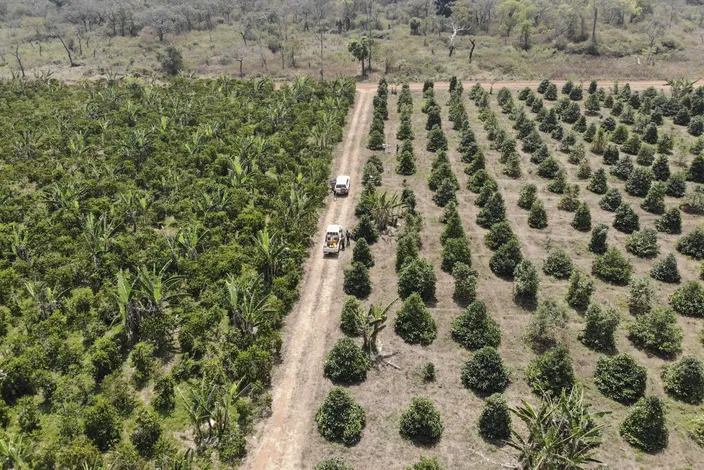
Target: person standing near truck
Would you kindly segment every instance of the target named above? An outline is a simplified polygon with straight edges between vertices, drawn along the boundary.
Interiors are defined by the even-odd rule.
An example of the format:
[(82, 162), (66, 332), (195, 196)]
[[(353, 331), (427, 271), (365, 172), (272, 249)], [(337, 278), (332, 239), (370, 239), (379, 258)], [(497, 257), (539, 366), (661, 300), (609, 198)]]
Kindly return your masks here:
[(349, 247), (350, 243), (350, 234), (349, 230), (346, 230), (345, 235), (346, 241), (346, 243)]

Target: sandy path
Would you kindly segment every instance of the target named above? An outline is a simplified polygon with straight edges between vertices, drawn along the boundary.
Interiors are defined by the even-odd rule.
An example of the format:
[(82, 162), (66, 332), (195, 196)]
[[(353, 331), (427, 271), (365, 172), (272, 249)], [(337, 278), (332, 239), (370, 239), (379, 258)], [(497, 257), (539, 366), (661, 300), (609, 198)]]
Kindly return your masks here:
[[(485, 89), (492, 87), (496, 91), (503, 87), (513, 89), (517, 89), (527, 87), (535, 88), (539, 85), (540, 81), (498, 81), (493, 83), (488, 81), (481, 80), (479, 81)], [(667, 88), (668, 86), (665, 81), (621, 81), (621, 85), (629, 83), (632, 89), (645, 89), (649, 87), (662, 88)], [(379, 87), (377, 83), (366, 83), (357, 83), (357, 90), (374, 91)], [(449, 88), (449, 82), (434, 82), (434, 89), (445, 89)], [(409, 85), (412, 90), (417, 90), (422, 89), (424, 83), (410, 83)], [(464, 81), (463, 85), (466, 91), (477, 82), (475, 81)], [(550, 80), (560, 88), (567, 80)], [(604, 81), (599, 83), (599, 86), (607, 87), (612, 85), (613, 81)], [(589, 82), (584, 83), (585, 88), (588, 86)]]
[(338, 315), (337, 309), (332, 309), (331, 300), (334, 292), (342, 287), (342, 258), (323, 258), (318, 239), (322, 240), (324, 228), (333, 223), (340, 223), (346, 228), (352, 228), (354, 212), (354, 192), (361, 190), (362, 158), (362, 141), (368, 131), (371, 116), (372, 92), (366, 89), (358, 89), (354, 109), (346, 131), (344, 145), (334, 164), (333, 174), (349, 174), (353, 180), (349, 197), (329, 201), (320, 219), (301, 285), (301, 298), (287, 318), (284, 333), (283, 362), (275, 370), (273, 381), (273, 394), (272, 415), (260, 425), (244, 468), (255, 470), (282, 469), (301, 469), (304, 450), (317, 404), (311, 401), (324, 380), (322, 375), (325, 350), (326, 326), (330, 315)]

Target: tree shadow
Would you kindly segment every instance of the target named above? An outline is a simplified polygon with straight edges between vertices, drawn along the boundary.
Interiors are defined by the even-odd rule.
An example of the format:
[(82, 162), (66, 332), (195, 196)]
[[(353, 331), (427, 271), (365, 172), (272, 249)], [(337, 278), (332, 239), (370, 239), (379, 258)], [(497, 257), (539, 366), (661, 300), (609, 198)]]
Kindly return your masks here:
[(513, 299), (515, 304), (524, 310), (532, 312), (536, 310), (538, 306), (538, 302), (536, 297), (529, 297), (514, 295)]

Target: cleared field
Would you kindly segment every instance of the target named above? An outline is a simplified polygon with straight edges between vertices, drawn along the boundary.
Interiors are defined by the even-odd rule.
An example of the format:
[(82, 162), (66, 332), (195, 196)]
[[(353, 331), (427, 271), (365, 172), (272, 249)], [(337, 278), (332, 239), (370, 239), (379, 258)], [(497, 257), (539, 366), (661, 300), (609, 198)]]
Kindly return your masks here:
[[(416, 211), (424, 217), (419, 256), (432, 262), (437, 278), (436, 300), (427, 304), (437, 325), (437, 337), (430, 346), (408, 345), (394, 332), (393, 323), (400, 302), (393, 307), (381, 339), (384, 354), (392, 354), (388, 361), (397, 367), (381, 365), (372, 369), (364, 382), (347, 388), (366, 412), (366, 425), (360, 442), (352, 448), (326, 442), (317, 432), (314, 421), (310, 422), (311, 445), (304, 456), (304, 468), (312, 468), (317, 461), (329, 456), (339, 456), (356, 469), (376, 468), (401, 469), (418, 461), (421, 456), (434, 457), (447, 469), (494, 468), (514, 461), (510, 450), (484, 441), (477, 432), (477, 422), (484, 400), (466, 389), (461, 382), (461, 366), (474, 355), (461, 347), (451, 338), (451, 324), (463, 310), (453, 299), (454, 282), (451, 275), (441, 270), (441, 234), (446, 226), (439, 221), (444, 209), (435, 205), (428, 183), (434, 153), (428, 152), (422, 92), (414, 90), (412, 119), (417, 172), (411, 176), (396, 175), (396, 155), (379, 152), (384, 168), (380, 190), (401, 193), (405, 183), (416, 193)], [(702, 356), (702, 345), (698, 336), (703, 327), (702, 319), (677, 315), (677, 321), (685, 333), (680, 352), (675, 359), (666, 360), (636, 348), (628, 338), (628, 325), (636, 320), (628, 311), (628, 286), (611, 285), (592, 276), (597, 286), (591, 302), (618, 309), (622, 319), (616, 334), (616, 350), (611, 353), (628, 353), (648, 369), (646, 396), (657, 395), (666, 401), (670, 444), (659, 453), (649, 454), (635, 450), (619, 436), (619, 426), (630, 410), (601, 394), (593, 383), (596, 362), (603, 355), (584, 346), (577, 338), (585, 323), (584, 315), (571, 308), (561, 342), (570, 350), (576, 377), (583, 386), (586, 399), (598, 410), (610, 411), (599, 457), (613, 469), (699, 467), (703, 450), (687, 435), (686, 422), (704, 410), (701, 405), (687, 405), (666, 395), (660, 375), (663, 367), (686, 355)], [(537, 175), (537, 167), (517, 141), (522, 175), (516, 179), (504, 176), (499, 150), (492, 150), (477, 107), (467, 100), (467, 88), (463, 98), (469, 117), (469, 123), (486, 158), (486, 170), (496, 181), (505, 201), (506, 217), (518, 239), (524, 256), (538, 267), (540, 278), (539, 300), (549, 298), (564, 300), (569, 281), (546, 276), (541, 270), (550, 247), (561, 247), (571, 258), (575, 267), (591, 275), (595, 255), (587, 250), (591, 233), (578, 231), (570, 226), (575, 213), (557, 209), (561, 196), (546, 189), (550, 181)], [(458, 209), (472, 249), (472, 265), (479, 273), (477, 298), (485, 302), (491, 315), (500, 326), (502, 339), (499, 351), (513, 378), (505, 394), (511, 407), (525, 400), (535, 404), (539, 402), (526, 381), (525, 371), (536, 354), (524, 338), (534, 307), (521, 306), (513, 300), (513, 281), (497, 277), (488, 266), (493, 253), (483, 242), (487, 231), (477, 225), (477, 194), (470, 192), (458, 149), (460, 134), (447, 119), (449, 92), (438, 89), (434, 94), (442, 109), (442, 126), (449, 143), (448, 157), (461, 186), (457, 193)], [(633, 264), (633, 277), (647, 277), (654, 264), (669, 254), (675, 254), (682, 277), (681, 284), (667, 284), (651, 279), (656, 305), (667, 306), (669, 296), (685, 282), (698, 280), (701, 263), (679, 254), (675, 248), (677, 240), (701, 224), (701, 216), (682, 213), (682, 235), (657, 234), (661, 253), (656, 259), (642, 259), (626, 252), (627, 235), (610, 227), (608, 245), (618, 247)], [(440, 442), (432, 447), (415, 446), (399, 435), (399, 420), (414, 396), (429, 397), (440, 411), (445, 428)], [(371, 269), (372, 293), (365, 302), (386, 304), (397, 297), (398, 276), (395, 267), (396, 237), (387, 234), (371, 247), (376, 263)], [(560, 142), (541, 132), (550, 152), (567, 172), (567, 183), (580, 185), (579, 200), (589, 205), (593, 227), (602, 222), (611, 227), (615, 215), (598, 207), (602, 197), (586, 189), (590, 181), (577, 178), (578, 166), (568, 162), (569, 154), (559, 150)], [(603, 167), (607, 170), (609, 188), (617, 188), (639, 216), (641, 228), (653, 228), (658, 217), (641, 209), (642, 198), (627, 195), (624, 182), (611, 175), (601, 156), (593, 154), (580, 132), (576, 144), (585, 144), (586, 158), (593, 172)], [(528, 227), (528, 212), (516, 206), (522, 185), (533, 183), (548, 215), (548, 227), (540, 230)], [(661, 136), (672, 132), (677, 144), (669, 163), (673, 174), (690, 164), (692, 156), (683, 151), (696, 141), (683, 126), (675, 126), (669, 117), (658, 129)], [(385, 133), (394, 150), (399, 122), (395, 95), (390, 95)], [(494, 93), (490, 98), (490, 107), (497, 114), (500, 125), (515, 139), (509, 114), (502, 114)], [(436, 380), (426, 383), (420, 378), (420, 368), (429, 361), (435, 364)], [(338, 318), (345, 296), (340, 288), (334, 295), (330, 316)], [(326, 386), (317, 390), (313, 403), (321, 403), (332, 384), (326, 380)], [(602, 109), (599, 115), (587, 118), (587, 124), (608, 118), (610, 109)], [(342, 332), (326, 336), (326, 350), (330, 350)], [(680, 206), (682, 199), (665, 197), (666, 209)], [(514, 94), (515, 106), (524, 107)], [(545, 106), (551, 108), (554, 102), (545, 101)], [(536, 118), (527, 108), (528, 118)], [(696, 185), (688, 182), (689, 192)], [(584, 101), (578, 103), (584, 112)]]

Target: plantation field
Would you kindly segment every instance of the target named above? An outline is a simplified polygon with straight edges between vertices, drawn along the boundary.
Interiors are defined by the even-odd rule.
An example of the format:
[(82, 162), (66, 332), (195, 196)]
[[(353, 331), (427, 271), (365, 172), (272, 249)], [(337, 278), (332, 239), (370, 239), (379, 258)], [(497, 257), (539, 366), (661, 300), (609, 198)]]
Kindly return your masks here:
[[(655, 140), (646, 133), (654, 110), (670, 99), (656, 98), (660, 90), (634, 86), (627, 97), (622, 88), (615, 94), (611, 83), (598, 83), (603, 89), (598, 110), (587, 111), (587, 89), (580, 100), (572, 101), (558, 89), (557, 101), (544, 100), (545, 109), (566, 109), (569, 103), (578, 103), (585, 130), (574, 132), (575, 142), (565, 142), (537, 129), (542, 122), (535, 121), (536, 131), (563, 173), (566, 184), (540, 175), (533, 151), (526, 151), (513, 124), (537, 118), (524, 102), (527, 92), (492, 89), (492, 95), (466, 86), (459, 100), (467, 110), (467, 122), (483, 155), (488, 179), (496, 182), (496, 192), (485, 182), (470, 190), (467, 183), (476, 183), (477, 157), (462, 141), (468, 133), (450, 122), (451, 92), (438, 88), (433, 95), (441, 111), (442, 129), (447, 139), (449, 164), (460, 185), (455, 193), (458, 213), (471, 250), (471, 267), (476, 270), (476, 299), (482, 301), (502, 334), (498, 351), (511, 377), (504, 394), (510, 407), (518, 407), (523, 399), (537, 406), (541, 400), (528, 376), (535, 357), (563, 346), (568, 350), (576, 380), (593, 410), (610, 412), (597, 420), (606, 426), (596, 456), (611, 468), (698, 468), (703, 450), (692, 437), (690, 421), (704, 412), (700, 397), (689, 399), (677, 394), (661, 372), (689, 355), (702, 359), (702, 308), (688, 310), (669, 298), (686, 285), (692, 292), (695, 305), (701, 306), (700, 260), (686, 255), (679, 240), (702, 225), (699, 186), (696, 127), (682, 124), (682, 113), (666, 111)], [(327, 457), (340, 457), (354, 469), (375, 468), (404, 469), (427, 457), (435, 457), (445, 469), (492, 468), (516, 463), (516, 451), (500, 442), (481, 438), (477, 424), (487, 397), (466, 388), (461, 377), (464, 364), (476, 355), (476, 348), (463, 348), (453, 336), (453, 324), (468, 303), (454, 300), (455, 284), (452, 273), (443, 270), (444, 209), (428, 184), (437, 152), (428, 151), (424, 92), (411, 87), (414, 174), (397, 174), (396, 135), (402, 124), (397, 102), (399, 94), (388, 94), (388, 118), (382, 127), (393, 152), (366, 151), (368, 156), (376, 155), (384, 168), (375, 194), (415, 193), (415, 212), (423, 218), (418, 256), (429, 261), (437, 278), (435, 292), (424, 301), (436, 325), (425, 330), (426, 338), (413, 344), (403, 340), (397, 317), (404, 300), (397, 301), (389, 310), (386, 327), (379, 336), (380, 351), (365, 379), (342, 384), (365, 412), (366, 423), (358, 443), (345, 446), (322, 438), (314, 421), (310, 422), (311, 443), (303, 458), (306, 469)], [(610, 173), (617, 165), (605, 164), (603, 151), (591, 141), (603, 139), (606, 149), (614, 133), (589, 137), (591, 123), (598, 127), (611, 116), (617, 125), (624, 119), (627, 133), (652, 140), (653, 157), (646, 150), (631, 157), (638, 175), (665, 155), (671, 173), (688, 172), (685, 197), (648, 196), (648, 200), (664, 201), (665, 209), (681, 208), (681, 233), (663, 233), (660, 209), (642, 208), (648, 188), (643, 193), (635, 176), (623, 180)], [(636, 396), (657, 396), (664, 402), (669, 439), (665, 448), (645, 452), (629, 444), (620, 431), (620, 425), (635, 408), (633, 401), (623, 405), (601, 392), (594, 375), (599, 359), (627, 354), (646, 370), (645, 389)], [(498, 276), (492, 260), (496, 253), (484, 242), (490, 224), (477, 224), (477, 198), (491, 199), (497, 191), (503, 197), (506, 219), (525, 259), (532, 261), (537, 270), (540, 284), (536, 299), (515, 296), (516, 280), (512, 273)], [(370, 248), (375, 263), (369, 269), (371, 294), (359, 294), (365, 309), (372, 304), (385, 306), (399, 296), (399, 273), (396, 265), (399, 240), (408, 235), (407, 214), (396, 227), (389, 227)], [(681, 342), (669, 349), (661, 344), (644, 346), (632, 333), (647, 314), (639, 311), (631, 293), (637, 278), (649, 279), (651, 298), (644, 309), (675, 306), (674, 332), (681, 328)], [(616, 188), (638, 217), (640, 229), (656, 229), (657, 254), (647, 254), (641, 240), (613, 227), (615, 212), (602, 209), (596, 183), (585, 175), (587, 165), (593, 174), (603, 167), (608, 188)], [(439, 412), (444, 427), (441, 438), (431, 444), (414, 443), (398, 431), (413, 397), (428, 397)], [(632, 267), (626, 281), (613, 281), (592, 266), (600, 255), (590, 251), (591, 230), (602, 223), (608, 226), (607, 246), (617, 248)], [(621, 318), (614, 332), (615, 346), (600, 347), (581, 339), (592, 310), (587, 305), (616, 310)], [(561, 280), (544, 272), (545, 262), (559, 247), (574, 265)], [(681, 280), (665, 283), (651, 277), (651, 270), (669, 255), (674, 255)], [(543, 229), (539, 207), (529, 211), (518, 206), (523, 187), (534, 183), (548, 221)], [(583, 278), (574, 278), (589, 286), (585, 305), (567, 297), (572, 271), (582, 271)], [(565, 319), (548, 321), (537, 333), (534, 325), (548, 299), (555, 300)], [(616, 117), (604, 104), (611, 94), (615, 102), (622, 101), (641, 107)], [(588, 227), (574, 228), (573, 221), (580, 202), (588, 207), (591, 220)], [(339, 288), (332, 298), (330, 316), (339, 317), (347, 295)], [(325, 386), (318, 390), (313, 402), (321, 405), (334, 384), (325, 378)], [(574, 128), (565, 111), (552, 127), (563, 127), (565, 136)], [(330, 351), (344, 334), (340, 331), (326, 337), (326, 351)], [(564, 194), (572, 184), (580, 187), (577, 195), (567, 202)], [(615, 144), (621, 161), (625, 160), (628, 144)], [(423, 377), (426, 363), (434, 363), (435, 377)], [(525, 426), (513, 415), (514, 430), (525, 435)], [(691, 101), (700, 103), (702, 91), (689, 90)], [(515, 152), (507, 149), (496, 142), (516, 141)], [(672, 192), (674, 177), (664, 183), (663, 191)], [(365, 178), (376, 176), (365, 167)], [(366, 196), (355, 194), (355, 205)], [(665, 330), (662, 323), (652, 333)], [(397, 210), (408, 213), (408, 204)], [(552, 119), (546, 110), (543, 121)]]

